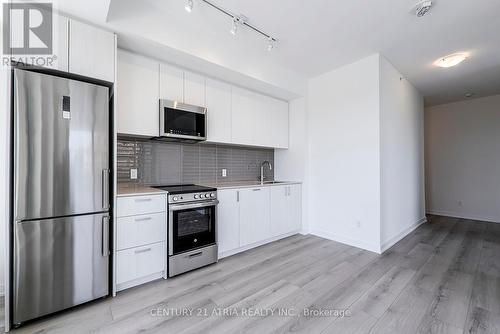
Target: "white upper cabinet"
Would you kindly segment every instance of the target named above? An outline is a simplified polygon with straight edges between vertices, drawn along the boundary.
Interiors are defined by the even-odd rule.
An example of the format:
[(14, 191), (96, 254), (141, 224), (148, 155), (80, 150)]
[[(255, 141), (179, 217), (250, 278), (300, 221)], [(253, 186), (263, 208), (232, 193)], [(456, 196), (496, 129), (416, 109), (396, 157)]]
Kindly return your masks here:
[(231, 142), (235, 144), (252, 145), (254, 144), (254, 138), (255, 116), (256, 97), (255, 93), (245, 89), (237, 87), (232, 87), (232, 110), (231, 131), (232, 133)]
[(184, 103), (199, 106), (206, 107), (206, 88), (205, 77), (201, 75), (186, 71), (184, 73)]
[(116, 48), (115, 41), (115, 34), (71, 19), (69, 33), (69, 72), (72, 73), (107, 81), (114, 82), (115, 78), (115, 52)]
[(119, 50), (117, 60), (117, 132), (121, 134), (126, 134), (152, 137), (159, 136), (159, 63), (151, 59), (121, 50)]
[[(247, 89), (235, 86), (188, 71), (169, 64), (159, 63), (159, 95), (157, 99), (166, 99), (199, 106), (207, 107), (207, 141), (215, 143), (222, 143), (275, 148), (288, 148), (288, 103)], [(157, 135), (158, 131), (156, 122), (154, 126), (150, 119), (154, 114), (138, 115), (128, 117), (124, 114), (120, 117), (126, 120), (119, 124), (119, 132), (147, 136)], [(147, 82), (138, 87), (132, 83), (128, 85), (124, 83), (125, 91), (118, 91), (118, 99), (123, 94), (132, 95), (134, 89), (141, 93), (148, 89), (153, 89), (153, 73), (149, 71), (145, 72), (138, 68), (132, 69), (136, 65), (119, 64), (119, 71), (129, 72), (131, 77), (136, 76), (140, 77), (142, 81)], [(142, 113), (152, 110), (152, 93), (156, 94), (156, 88), (153, 92), (145, 93), (143, 98), (130, 96), (129, 107), (120, 107), (119, 113)], [(139, 104), (144, 104), (144, 110), (140, 109)], [(144, 120), (145, 124), (141, 124), (140, 120)], [(128, 95), (123, 100), (129, 99)]]
[(160, 98), (180, 102), (184, 102), (184, 72), (182, 69), (169, 65), (161, 63), (160, 66)]
[(54, 14), (54, 17), (58, 20), (54, 22), (56, 25), (55, 27), (56, 33), (54, 37), (55, 39), (53, 45), (53, 54), (55, 57), (51, 63), (46, 63), (45, 67), (57, 70), (68, 72), (69, 68), (68, 58), (69, 38), (69, 19), (65, 17), (58, 15)]
[(288, 148), (289, 144), (289, 106), (288, 102), (287, 102), (271, 98), (269, 100), (269, 114), (268, 119), (270, 126), (271, 131), (269, 133), (270, 137), (269, 140), (273, 148)]
[(222, 143), (231, 143), (231, 85), (215, 80), (207, 78), (206, 81), (206, 96), (207, 118), (207, 140), (211, 142)]

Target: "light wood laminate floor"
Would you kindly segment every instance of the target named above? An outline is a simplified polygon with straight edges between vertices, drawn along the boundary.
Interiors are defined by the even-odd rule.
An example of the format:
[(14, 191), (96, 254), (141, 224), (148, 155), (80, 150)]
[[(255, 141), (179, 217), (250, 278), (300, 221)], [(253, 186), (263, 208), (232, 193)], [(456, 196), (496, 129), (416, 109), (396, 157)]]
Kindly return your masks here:
[[(430, 220), (382, 255), (376, 254), (317, 237), (297, 235), (222, 260), (217, 264), (165, 281), (159, 281), (119, 293), (117, 297), (100, 300), (21, 327), (13, 333), (156, 333), (283, 333), (288, 332), (309, 333), (500, 333), (500, 224), (432, 216)], [(305, 316), (303, 310), (330, 312)], [(340, 317), (334, 312), (348, 309), (348, 316)], [(165, 313), (172, 310), (185, 313), (172, 316)], [(277, 314), (279, 309), (290, 314)]]

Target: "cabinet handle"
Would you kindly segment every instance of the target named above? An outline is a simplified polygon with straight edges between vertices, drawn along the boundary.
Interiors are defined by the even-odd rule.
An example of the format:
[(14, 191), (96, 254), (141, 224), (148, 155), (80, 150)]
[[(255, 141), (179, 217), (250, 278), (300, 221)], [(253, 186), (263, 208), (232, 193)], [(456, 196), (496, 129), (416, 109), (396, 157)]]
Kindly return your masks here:
[(149, 221), (153, 219), (150, 217), (146, 217), (144, 218), (139, 218), (135, 219), (136, 222)]
[(152, 200), (151, 198), (138, 198), (140, 199), (135, 199), (135, 202), (148, 202)]
[(257, 189), (253, 189), (253, 191), (260, 191), (262, 189), (258, 188)]
[(148, 252), (152, 250), (152, 248), (144, 248), (146, 249), (136, 250), (135, 253), (136, 254)]
[(291, 193), (291, 187), (289, 186), (287, 187), (288, 195), (289, 197)]
[(236, 192), (237, 198), (237, 202), (241, 201), (240, 200), (240, 196), (239, 191)]

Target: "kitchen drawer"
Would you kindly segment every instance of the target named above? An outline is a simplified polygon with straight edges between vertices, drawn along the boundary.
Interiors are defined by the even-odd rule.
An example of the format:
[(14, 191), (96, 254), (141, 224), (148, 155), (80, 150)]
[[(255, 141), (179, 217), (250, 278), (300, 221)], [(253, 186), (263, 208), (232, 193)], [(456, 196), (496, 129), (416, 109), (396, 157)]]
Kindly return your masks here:
[(121, 250), (134, 247), (160, 242), (166, 240), (165, 234), (166, 218), (164, 211), (163, 213), (158, 213), (143, 215), (123, 217), (117, 219), (117, 250)]
[(160, 195), (137, 196), (121, 197), (117, 198), (117, 217), (122, 217), (136, 215), (148, 214), (155, 213), (164, 212), (166, 208), (166, 196), (162, 194)]
[(117, 251), (117, 279), (116, 283), (119, 284), (123, 283), (144, 277), (163, 271), (165, 268), (165, 242), (161, 242), (144, 246)]

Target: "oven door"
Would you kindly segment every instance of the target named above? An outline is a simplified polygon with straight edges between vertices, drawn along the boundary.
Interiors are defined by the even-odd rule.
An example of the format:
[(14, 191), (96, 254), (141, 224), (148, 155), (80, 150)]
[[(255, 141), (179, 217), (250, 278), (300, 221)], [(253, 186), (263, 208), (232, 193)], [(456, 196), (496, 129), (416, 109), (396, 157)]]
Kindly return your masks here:
[(219, 200), (214, 200), (199, 203), (179, 204), (169, 204), (169, 256), (174, 255), (206, 246), (216, 244), (216, 208)]
[(206, 108), (177, 102), (168, 100), (160, 100), (160, 136), (169, 138), (182, 139), (201, 141), (206, 140)]

